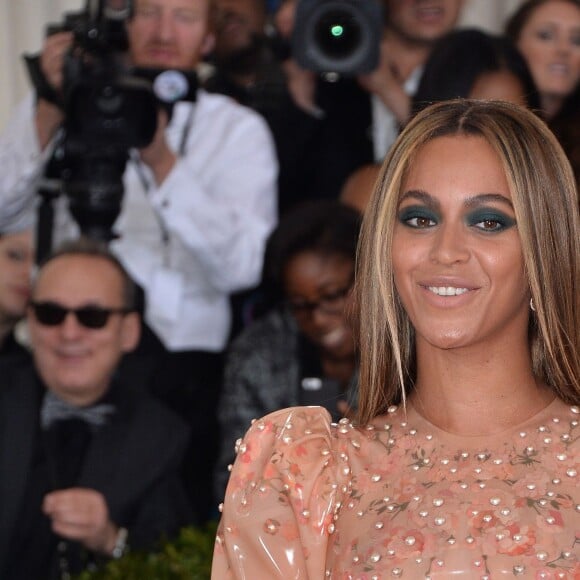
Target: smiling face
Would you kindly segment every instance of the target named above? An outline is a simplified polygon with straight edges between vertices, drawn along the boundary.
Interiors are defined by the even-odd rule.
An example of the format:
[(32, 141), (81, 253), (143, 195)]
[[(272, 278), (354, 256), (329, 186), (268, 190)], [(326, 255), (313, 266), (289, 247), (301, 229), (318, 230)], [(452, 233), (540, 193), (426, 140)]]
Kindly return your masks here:
[(517, 43), (518, 47), (528, 62), (534, 80), (542, 97), (565, 98), (575, 89), (580, 79), (580, 7), (564, 0), (552, 0), (542, 4), (534, 10), (526, 23), (521, 30)]
[(432, 43), (454, 28), (457, 22), (464, 0), (384, 0), (388, 15), (387, 22), (388, 27), (404, 39), (416, 43)]
[[(137, 314), (112, 314), (103, 328), (94, 329), (83, 326), (72, 313), (67, 314), (61, 324), (50, 326), (41, 324), (29, 308), (28, 318), (33, 352), (37, 369), (47, 387), (63, 399), (77, 405), (88, 405), (102, 397), (109, 387), (111, 377), (122, 355), (135, 347), (139, 337), (139, 323)], [(123, 307), (123, 282), (120, 274), (112, 264), (102, 257), (79, 255), (66, 255), (51, 260), (40, 271), (33, 293), (34, 302), (53, 302), (68, 308), (78, 308), (89, 305), (117, 309)]]
[(209, 32), (210, 0), (136, 0), (135, 13), (127, 25), (131, 60), (135, 66), (169, 69), (191, 69), (198, 65), (204, 55), (210, 51), (213, 45), (213, 37)]
[(397, 214), (392, 251), (395, 285), (403, 305), (416, 332), (416, 342), (419, 349), (426, 346), (444, 349), (490, 344), (500, 336), (513, 340), (527, 340), (529, 290), (524, 270), (522, 251), (509, 187), (499, 158), (489, 144), (481, 137), (451, 136), (435, 138), (420, 149), (403, 184)]
[(0, 236), (0, 320), (12, 323), (24, 315), (30, 294), (30, 279), (34, 256), (32, 234), (31, 230), (17, 233)]
[(329, 256), (310, 251), (303, 251), (289, 260), (284, 270), (284, 289), (287, 300), (301, 331), (327, 355), (335, 358), (354, 357), (354, 344), (352, 332), (346, 315), (353, 278), (354, 265), (351, 259), (339, 255)]

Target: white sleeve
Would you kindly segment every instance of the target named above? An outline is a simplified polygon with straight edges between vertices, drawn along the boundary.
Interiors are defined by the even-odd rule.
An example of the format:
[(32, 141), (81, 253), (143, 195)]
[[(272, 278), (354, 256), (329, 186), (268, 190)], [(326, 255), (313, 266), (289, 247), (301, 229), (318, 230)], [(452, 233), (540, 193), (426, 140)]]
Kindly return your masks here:
[(236, 109), (228, 122), (222, 119), (209, 134), (198, 135), (185, 155), (179, 159), (173, 169), (157, 191), (151, 193), (152, 204), (172, 236), (178, 237), (182, 247), (202, 264), (210, 285), (223, 292), (228, 293), (255, 285), (260, 278), (266, 239), (277, 222), (277, 194), (276, 183), (278, 166), (272, 137), (263, 119), (256, 114), (236, 105)]
[(44, 169), (45, 163), (52, 151), (52, 147), (47, 147), (44, 152), (40, 150), (34, 120), (34, 96), (31, 92), (20, 104), (15, 111), (0, 137), (0, 230), (13, 224), (14, 220), (23, 219), (23, 214), (31, 211), (37, 190), (39, 179)]

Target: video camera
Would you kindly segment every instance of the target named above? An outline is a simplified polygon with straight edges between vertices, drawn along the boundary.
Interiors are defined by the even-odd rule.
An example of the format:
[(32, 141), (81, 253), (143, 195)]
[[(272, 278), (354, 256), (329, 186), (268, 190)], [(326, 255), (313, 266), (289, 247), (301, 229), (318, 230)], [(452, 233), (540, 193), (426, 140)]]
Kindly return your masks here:
[(296, 10), (295, 21), (292, 39), (292, 54), (298, 63), (304, 68), (323, 73), (335, 73), (340, 75), (351, 76), (370, 72), (376, 68), (379, 62), (380, 49), (383, 27), (382, 7), (379, 0), (299, 0)]
[(38, 96), (58, 105), (64, 112), (63, 132), (54, 153), (45, 170), (45, 179), (40, 191), (43, 201), (39, 210), (39, 251), (49, 252), (52, 232), (52, 202), (63, 191), (67, 197), (69, 208), (83, 235), (108, 242), (113, 238), (112, 227), (120, 212), (124, 191), (122, 177), (132, 148), (143, 148), (151, 142), (156, 132), (159, 107), (165, 107), (170, 116), (175, 102), (179, 100), (195, 101), (198, 80), (193, 72), (135, 68), (127, 64), (127, 42), (125, 24), (132, 14), (132, 0), (87, 0), (84, 12), (66, 14), (63, 24), (47, 28), (48, 35), (67, 30), (73, 32), (74, 42), (64, 61), (62, 92), (58, 93), (48, 84), (41, 70), (39, 56), (26, 57), (29, 74)]

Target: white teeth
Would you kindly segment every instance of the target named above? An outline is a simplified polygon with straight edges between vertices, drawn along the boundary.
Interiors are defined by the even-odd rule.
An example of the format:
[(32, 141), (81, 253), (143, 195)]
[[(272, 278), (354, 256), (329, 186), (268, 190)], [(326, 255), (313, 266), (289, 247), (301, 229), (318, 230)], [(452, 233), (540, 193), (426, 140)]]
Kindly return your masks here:
[(465, 293), (469, 290), (467, 288), (445, 287), (428, 287), (429, 290), (435, 294), (441, 296), (457, 296)]
[(321, 337), (321, 342), (325, 347), (331, 348), (341, 343), (344, 339), (346, 331), (345, 327), (339, 327)]

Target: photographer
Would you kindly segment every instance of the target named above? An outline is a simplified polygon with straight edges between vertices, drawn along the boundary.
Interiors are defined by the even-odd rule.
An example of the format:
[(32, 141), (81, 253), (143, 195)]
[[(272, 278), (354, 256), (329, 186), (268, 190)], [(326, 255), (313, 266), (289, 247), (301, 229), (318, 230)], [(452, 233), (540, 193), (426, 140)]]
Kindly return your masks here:
[[(151, 381), (158, 384), (161, 396), (173, 404), (192, 423), (192, 442), (202, 438), (205, 444), (195, 451), (195, 471), (188, 480), (190, 491), (197, 504), (198, 515), (205, 517), (212, 506), (209, 475), (215, 452), (215, 409), (221, 373), (221, 355), (228, 337), (230, 325), (229, 294), (256, 284), (260, 274), (265, 240), (276, 222), (275, 184), (277, 168), (273, 143), (268, 128), (258, 115), (221, 96), (198, 90), (195, 102), (177, 102), (170, 117), (161, 109), (158, 114), (158, 128), (150, 145), (132, 153), (123, 176), (124, 194), (121, 211), (113, 228), (118, 237), (111, 242), (111, 248), (146, 293), (145, 323), (153, 330), (151, 344), (163, 344), (155, 352)], [(134, 0), (134, 11), (127, 24), (130, 63), (137, 67), (194, 70), (214, 42), (210, 24), (211, 0)], [(35, 195), (40, 178), (66, 114), (50, 103), (32, 96), (22, 103), (0, 139), (0, 225)], [(64, 58), (74, 41), (72, 33), (63, 32), (47, 38), (41, 57), (41, 68), (49, 84), (58, 92), (62, 90)], [(56, 222), (67, 224), (66, 199), (61, 196), (58, 200)]]
[[(373, 71), (356, 75), (353, 84), (347, 85), (350, 94), (344, 97), (345, 104), (341, 107), (336, 107), (337, 95), (328, 98), (329, 85), (324, 83), (310, 70), (306, 70), (294, 59), (289, 59), (285, 64), (289, 88), (296, 105), (313, 116), (326, 118), (327, 124), (333, 124), (339, 127), (337, 140), (345, 131), (342, 126), (352, 115), (353, 110), (357, 110), (356, 122), (352, 121), (347, 141), (351, 141), (358, 136), (370, 137), (374, 162), (381, 162), (395, 139), (401, 127), (408, 121), (411, 109), (411, 97), (418, 85), (423, 67), (435, 42), (455, 27), (465, 0), (381, 0), (384, 13), (384, 24), (380, 50), (379, 64)], [(282, 0), (276, 16), (277, 26), (283, 36), (291, 37), (296, 26), (296, 11), (301, 0)], [(351, 166), (348, 175), (357, 168)], [(364, 163), (369, 163), (372, 159), (366, 159)]]

